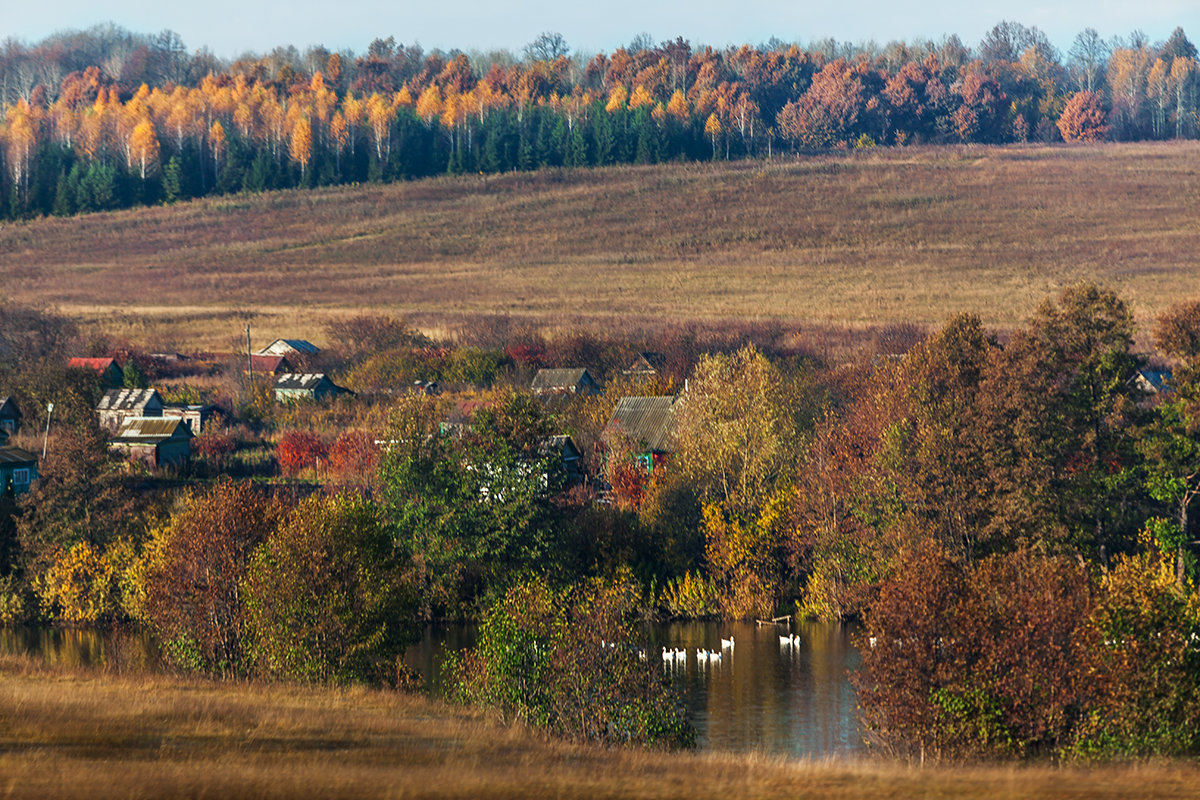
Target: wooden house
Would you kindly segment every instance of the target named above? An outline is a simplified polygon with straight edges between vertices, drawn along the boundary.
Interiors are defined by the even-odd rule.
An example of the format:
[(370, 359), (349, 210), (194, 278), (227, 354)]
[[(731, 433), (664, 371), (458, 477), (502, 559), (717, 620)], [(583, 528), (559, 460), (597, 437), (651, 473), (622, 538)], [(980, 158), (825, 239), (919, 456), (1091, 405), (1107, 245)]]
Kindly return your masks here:
[(289, 373), (278, 376), (274, 388), (276, 400), (282, 402), (305, 400), (321, 401), (345, 393), (351, 393), (350, 390), (336, 385), (324, 373)]
[(536, 374), (531, 385), (531, 392), (536, 395), (583, 395), (600, 393), (600, 387), (590, 374), (586, 368), (557, 368), (555, 369), (540, 369)]
[(625, 397), (619, 401), (604, 430), (602, 438), (609, 448), (620, 442), (632, 447), (634, 453), (648, 470), (653, 470), (656, 460), (675, 452), (675, 423), (674, 412), (677, 396), (650, 396), (646, 397)]
[(101, 427), (113, 434), (120, 429), (124, 420), (133, 417), (162, 417), (164, 405), (156, 390), (152, 389), (117, 389), (106, 392), (101, 398), (96, 410), (98, 414)]
[(0, 430), (9, 435), (15, 434), (19, 432), (21, 421), (23, 416), (13, 397), (9, 396), (2, 396), (0, 399)]
[(122, 369), (113, 358), (71, 358), (68, 362), (68, 368), (88, 369), (94, 372), (99, 376), (102, 389), (108, 390), (120, 388), (124, 383), (124, 373)]
[(1148, 368), (1143, 368), (1136, 372), (1129, 381), (1146, 395), (1170, 394), (1170, 382), (1172, 375), (1171, 370), (1160, 370)]
[(176, 466), (186, 464), (190, 457), (192, 431), (182, 419), (155, 417), (130, 417), (124, 420), (117, 434), (110, 442), (111, 448), (125, 453), (130, 459), (144, 462), (151, 467)]
[(12, 497), (19, 496), (29, 491), (33, 483), (38, 477), (38, 467), (36, 455), (26, 450), (8, 445), (8, 432), (0, 428), (0, 494)]
[(181, 419), (189, 428), (194, 436), (198, 436), (212, 424), (213, 415), (218, 411), (218, 407), (213, 405), (185, 404), (165, 404), (162, 409), (162, 417), (170, 419)]
[(626, 375), (633, 376), (650, 376), (658, 374), (663, 371), (665, 364), (665, 358), (662, 354), (654, 352), (639, 352), (629, 366), (621, 372)]
[(258, 351), (258, 355), (293, 356), (312, 356), (320, 353), (320, 348), (308, 341), (297, 339), (277, 339)]

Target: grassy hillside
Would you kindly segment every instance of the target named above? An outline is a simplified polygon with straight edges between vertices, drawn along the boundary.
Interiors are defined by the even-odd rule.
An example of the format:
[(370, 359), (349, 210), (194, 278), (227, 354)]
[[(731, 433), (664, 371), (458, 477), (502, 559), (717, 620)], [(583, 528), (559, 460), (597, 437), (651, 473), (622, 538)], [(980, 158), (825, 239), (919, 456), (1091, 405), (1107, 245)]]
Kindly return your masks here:
[(1044, 766), (919, 769), (874, 762), (799, 762), (755, 755), (669, 754), (579, 747), (548, 741), (517, 727), (500, 727), (465, 711), (407, 695), (360, 689), (342, 690), (54, 670), (12, 656), (0, 660), (0, 785), (10, 798), (243, 797), (428, 797), (451, 798), (555, 797), (704, 798), (951, 798), (1193, 798), (1200, 775), (1194, 765), (1182, 763), (1081, 769)]
[(247, 318), (265, 335), (306, 335), (320, 340), (319, 321), (353, 308), (403, 313), (429, 327), (482, 314), (525, 315), (547, 324), (747, 318), (858, 326), (901, 321), (937, 324), (953, 311), (972, 310), (1000, 328), (1020, 322), (1043, 296), (1081, 278), (1098, 279), (1120, 290), (1146, 318), (1174, 298), (1200, 293), (1200, 142), (1066, 147), (895, 149), (812, 158), (706, 165), (674, 165), (438, 179), (413, 183), (235, 197), (65, 219), (45, 219), (0, 227), (0, 268), (9, 298), (52, 306), (123, 335), (177, 347), (227, 346)]

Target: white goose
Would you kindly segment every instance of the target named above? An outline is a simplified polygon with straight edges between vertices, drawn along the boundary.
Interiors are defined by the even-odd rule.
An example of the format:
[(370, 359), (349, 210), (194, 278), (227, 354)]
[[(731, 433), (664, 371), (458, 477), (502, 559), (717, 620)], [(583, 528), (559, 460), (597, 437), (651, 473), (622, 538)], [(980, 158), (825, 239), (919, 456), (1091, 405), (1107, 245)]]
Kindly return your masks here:
[(799, 636), (795, 634), (789, 634), (786, 636), (779, 636), (780, 646), (783, 647), (800, 647), (801, 640)]
[(733, 649), (735, 645), (734, 637), (731, 633), (731, 635), (728, 639), (722, 638), (721, 641), (721, 645), (722, 649)]

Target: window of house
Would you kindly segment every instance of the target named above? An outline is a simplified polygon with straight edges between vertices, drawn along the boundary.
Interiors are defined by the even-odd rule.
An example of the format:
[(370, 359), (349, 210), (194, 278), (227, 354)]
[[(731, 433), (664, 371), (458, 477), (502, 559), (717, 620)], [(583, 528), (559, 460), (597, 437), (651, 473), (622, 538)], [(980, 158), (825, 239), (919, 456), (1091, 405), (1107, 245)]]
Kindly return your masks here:
[(15, 469), (13, 473), (13, 481), (14, 485), (19, 486), (28, 485), (30, 481), (30, 472), (28, 468), (24, 468), (20, 469)]

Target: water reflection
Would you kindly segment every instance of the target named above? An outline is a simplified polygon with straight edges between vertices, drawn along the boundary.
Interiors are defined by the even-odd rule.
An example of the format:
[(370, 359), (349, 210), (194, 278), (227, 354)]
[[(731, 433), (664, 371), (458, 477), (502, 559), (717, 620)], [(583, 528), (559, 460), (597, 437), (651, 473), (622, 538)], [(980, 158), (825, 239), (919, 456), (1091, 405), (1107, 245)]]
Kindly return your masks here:
[[(858, 653), (850, 644), (847, 626), (804, 622), (792, 628), (741, 623), (694, 622), (652, 626), (648, 632), (651, 656), (683, 682), (701, 748), (737, 751), (755, 751), (813, 757), (857, 754), (863, 751), (862, 731), (857, 718), (856, 697), (847, 673), (858, 665)], [(405, 662), (421, 672), (432, 692), (443, 692), (445, 654), (474, 645), (475, 631), (471, 626), (427, 627), (422, 642), (407, 651)], [(696, 658), (697, 648), (722, 651), (720, 640), (733, 636), (734, 647), (723, 651), (720, 661), (702, 662)], [(662, 647), (686, 648), (687, 658), (665, 663), (657, 655)], [(799, 646), (781, 646), (779, 636), (794, 631), (800, 638)]]
[(164, 668), (157, 643), (150, 635), (140, 631), (14, 627), (0, 629), (0, 654), (13, 655), (27, 655), (44, 660), (49, 665), (68, 667), (102, 667), (119, 672), (161, 672)]

